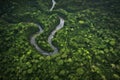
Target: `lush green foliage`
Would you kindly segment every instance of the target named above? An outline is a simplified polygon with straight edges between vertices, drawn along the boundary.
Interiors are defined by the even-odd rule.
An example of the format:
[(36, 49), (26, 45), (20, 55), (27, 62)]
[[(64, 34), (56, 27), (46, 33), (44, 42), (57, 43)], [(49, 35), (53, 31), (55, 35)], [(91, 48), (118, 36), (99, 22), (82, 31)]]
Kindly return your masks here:
[[(120, 11), (119, 6), (120, 1), (118, 0), (61, 0), (56, 0), (57, 4), (52, 12), (48, 12), (52, 4), (50, 0), (7, 0), (5, 1), (1, 1), (2, 4), (0, 14), (0, 79), (3, 80), (119, 80), (120, 78), (120, 39), (119, 34), (120, 36), (120, 14), (119, 16)], [(30, 43), (30, 37), (34, 34), (39, 30), (35, 23), (42, 25), (44, 32), (39, 36), (38, 36), (36, 40), (39, 46), (46, 51), (50, 52), (52, 50), (50, 46), (47, 42), (47, 39), (50, 33), (56, 26), (59, 23), (58, 16), (64, 17), (65, 21), (65, 25), (62, 29), (58, 31), (53, 39), (53, 44), (58, 47), (60, 53), (50, 56), (45, 56), (40, 54)], [(9, 10), (8, 12), (5, 10)]]

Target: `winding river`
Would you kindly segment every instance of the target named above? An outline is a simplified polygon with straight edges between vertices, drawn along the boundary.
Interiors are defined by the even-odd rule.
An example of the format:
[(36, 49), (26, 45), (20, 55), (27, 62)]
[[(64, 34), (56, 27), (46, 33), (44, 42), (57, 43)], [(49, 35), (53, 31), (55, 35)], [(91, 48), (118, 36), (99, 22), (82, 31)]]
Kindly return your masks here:
[[(42, 32), (43, 34), (43, 30), (42, 27), (38, 24), (35, 25), (38, 26), (39, 30), (39, 32), (32, 36), (30, 40), (30, 42), (36, 49), (38, 51), (42, 54), (45, 55), (52, 55), (58, 53), (58, 48), (53, 45), (52, 42), (52, 38), (54, 38), (55, 33), (62, 28), (63, 28), (64, 24), (64, 19), (60, 17), (59, 16), (60, 22), (56, 27), (51, 33), (48, 38), (48, 42), (53, 50), (55, 51), (51, 52), (47, 52), (43, 50), (37, 45), (36, 40), (35, 40), (37, 36), (39, 36)], [(52, 1), (52, 8), (51, 6), (50, 11), (52, 11), (54, 9), (56, 2), (53, 0)]]

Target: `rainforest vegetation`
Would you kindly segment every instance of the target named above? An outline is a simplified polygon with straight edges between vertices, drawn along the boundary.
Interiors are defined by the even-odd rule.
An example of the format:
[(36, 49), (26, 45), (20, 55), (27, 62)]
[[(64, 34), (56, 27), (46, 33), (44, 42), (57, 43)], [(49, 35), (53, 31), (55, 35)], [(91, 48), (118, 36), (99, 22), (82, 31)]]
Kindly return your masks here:
[[(49, 11), (52, 5), (52, 0), (0, 0), (0, 80), (120, 80), (120, 0), (55, 0), (56, 4), (53, 11)], [(55, 45), (58, 49), (58, 53), (53, 55), (47, 56), (43, 55), (38, 51), (36, 50), (34, 46), (30, 44), (30, 39), (35, 33), (39, 31), (38, 27), (34, 24), (36, 23), (41, 25), (44, 31), (43, 33), (39, 35), (36, 39), (37, 45), (45, 51), (50, 52), (54, 50), (50, 46), (47, 41), (49, 35), (55, 28), (59, 23), (59, 16), (64, 18), (65, 22), (64, 27), (57, 32), (52, 40), (53, 45)]]

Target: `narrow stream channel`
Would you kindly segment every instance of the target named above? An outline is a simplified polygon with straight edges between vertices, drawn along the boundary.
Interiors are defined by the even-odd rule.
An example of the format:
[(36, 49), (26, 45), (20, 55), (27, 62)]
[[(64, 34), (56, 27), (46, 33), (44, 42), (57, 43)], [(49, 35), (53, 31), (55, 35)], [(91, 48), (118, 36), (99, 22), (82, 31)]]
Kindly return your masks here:
[[(52, 42), (52, 38), (54, 38), (55, 33), (62, 28), (63, 28), (64, 24), (64, 19), (60, 17), (59, 16), (60, 22), (56, 27), (51, 33), (48, 38), (48, 42), (53, 50), (55, 50), (53, 52), (49, 52), (49, 53), (43, 50), (37, 45), (36, 40), (35, 40), (37, 36), (39, 36), (42, 32), (43, 34), (43, 30), (42, 27), (38, 24), (35, 25), (38, 26), (39, 30), (39, 32), (31, 37), (30, 42), (36, 49), (38, 51), (42, 54), (45, 55), (52, 55), (58, 53), (58, 48), (53, 45)], [(55, 6), (56, 2), (53, 0), (52, 1), (52, 8), (51, 6), (50, 11), (52, 11)]]

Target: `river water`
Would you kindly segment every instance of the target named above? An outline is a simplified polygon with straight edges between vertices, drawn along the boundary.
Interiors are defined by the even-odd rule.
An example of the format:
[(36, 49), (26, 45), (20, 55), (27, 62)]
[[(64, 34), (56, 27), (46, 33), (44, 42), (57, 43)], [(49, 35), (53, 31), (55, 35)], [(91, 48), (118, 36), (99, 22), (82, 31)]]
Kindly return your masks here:
[[(54, 38), (55, 33), (59, 30), (64, 27), (64, 19), (60, 17), (59, 16), (60, 22), (56, 27), (51, 33), (48, 38), (48, 42), (53, 50), (55, 51), (51, 52), (47, 52), (43, 50), (37, 45), (36, 40), (35, 40), (37, 36), (38, 36), (42, 33), (44, 32), (42, 28), (39, 24), (36, 24), (37, 27), (38, 25), (39, 31), (39, 32), (32, 36), (30, 40), (30, 42), (36, 49), (38, 51), (42, 54), (45, 55), (52, 55), (58, 53), (58, 48), (53, 45), (52, 42), (52, 38)], [(50, 9), (51, 12), (55, 6), (56, 2), (53, 0), (52, 0), (52, 4), (53, 3), (51, 8)]]

